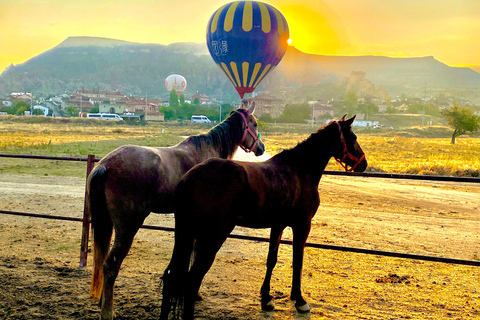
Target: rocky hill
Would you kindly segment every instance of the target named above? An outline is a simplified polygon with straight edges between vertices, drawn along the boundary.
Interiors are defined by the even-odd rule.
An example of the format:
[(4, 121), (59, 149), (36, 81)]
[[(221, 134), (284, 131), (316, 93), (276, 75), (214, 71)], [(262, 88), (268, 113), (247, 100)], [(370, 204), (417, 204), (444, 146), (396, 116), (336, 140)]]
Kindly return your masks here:
[[(238, 96), (228, 80), (211, 59), (205, 44), (201, 43), (176, 43), (169, 45), (135, 43), (112, 39), (85, 37), (70, 37), (55, 47), (21, 64), (8, 67), (0, 76), (0, 97), (4, 97), (14, 91), (33, 91), (36, 96), (73, 92), (81, 88), (107, 90), (118, 90), (130, 95), (168, 98), (168, 93), (164, 86), (164, 80), (169, 74), (176, 73), (182, 74), (187, 80), (188, 84), (185, 94), (187, 97), (199, 92), (228, 102), (238, 100)], [(333, 96), (345, 91), (345, 86), (349, 84), (345, 79), (351, 75), (353, 71), (361, 71), (364, 79), (373, 85), (375, 94), (381, 97), (385, 95), (395, 96), (404, 93), (408, 95), (424, 95), (425, 86), (431, 91), (452, 90), (479, 98), (480, 74), (471, 69), (450, 67), (430, 57), (416, 58), (392, 58), (377, 56), (360, 56), (356, 57), (326, 56), (306, 54), (291, 46), (281, 63), (262, 83), (257, 91), (281, 92), (287, 96), (290, 92), (306, 92), (317, 91), (319, 95), (328, 93)]]

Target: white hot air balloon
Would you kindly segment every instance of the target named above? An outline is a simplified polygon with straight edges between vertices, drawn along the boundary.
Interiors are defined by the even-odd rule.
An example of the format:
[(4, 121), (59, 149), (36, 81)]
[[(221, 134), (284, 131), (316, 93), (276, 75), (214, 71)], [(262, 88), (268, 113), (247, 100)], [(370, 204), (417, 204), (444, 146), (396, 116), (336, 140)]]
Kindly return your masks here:
[(165, 80), (165, 86), (166, 88), (169, 92), (175, 89), (176, 93), (179, 95), (184, 92), (187, 86), (187, 82), (185, 78), (182, 76), (177, 74), (173, 74), (168, 76)]

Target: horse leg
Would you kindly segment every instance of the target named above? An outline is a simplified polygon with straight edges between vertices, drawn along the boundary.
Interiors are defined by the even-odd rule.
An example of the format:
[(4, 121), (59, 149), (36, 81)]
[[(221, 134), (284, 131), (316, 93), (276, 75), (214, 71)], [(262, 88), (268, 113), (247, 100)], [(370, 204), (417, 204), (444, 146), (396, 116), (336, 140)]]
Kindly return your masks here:
[[(160, 320), (175, 319), (183, 318), (182, 313), (182, 307), (185, 303), (186, 280), (194, 245), (194, 232), (192, 231), (188, 220), (181, 220), (177, 219), (175, 225), (175, 243), (174, 248), (170, 262), (165, 271), (162, 277), (162, 300)], [(172, 312), (172, 317), (169, 316)]]
[(271, 230), (268, 255), (266, 264), (267, 268), (265, 277), (260, 291), (261, 295), (261, 304), (262, 310), (267, 311), (271, 311), (274, 309), (273, 298), (270, 294), (270, 286), (271, 278), (273, 270), (276, 265), (278, 256), (278, 251), (280, 242), (283, 232), (284, 228), (275, 228), (274, 226)]
[(130, 249), (135, 235), (139, 228), (135, 228), (126, 232), (117, 231), (115, 237), (113, 246), (108, 256), (103, 265), (104, 275), (103, 290), (101, 302), (101, 320), (109, 320), (113, 319), (113, 293), (115, 281), (117, 277), (122, 263)]
[(198, 297), (201, 284), (205, 275), (211, 267), (215, 259), (217, 253), (227, 238), (226, 237), (231, 231), (223, 235), (217, 235), (217, 237), (197, 238), (195, 259), (189, 272), (185, 291), (184, 320), (188, 320), (193, 319), (195, 301)]
[(293, 270), (292, 281), (291, 300), (295, 300), (295, 306), (298, 312), (310, 312), (310, 307), (307, 303), (302, 296), (301, 289), (301, 282), (303, 262), (305, 244), (309, 234), (310, 230), (310, 222), (308, 225), (300, 226), (293, 228)]

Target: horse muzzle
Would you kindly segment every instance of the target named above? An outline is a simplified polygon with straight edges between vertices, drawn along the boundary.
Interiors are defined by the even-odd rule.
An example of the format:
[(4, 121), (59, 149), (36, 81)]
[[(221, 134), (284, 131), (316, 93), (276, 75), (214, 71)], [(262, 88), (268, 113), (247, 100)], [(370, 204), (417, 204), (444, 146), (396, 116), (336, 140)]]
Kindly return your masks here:
[(340, 159), (336, 158), (335, 160), (348, 172), (364, 172), (366, 169), (368, 165), (366, 158), (364, 153), (360, 158), (357, 158), (348, 152), (343, 155), (342, 159)]
[(255, 156), (260, 156), (264, 154), (265, 150), (265, 146), (263, 142), (259, 139), (257, 144), (255, 150), (251, 150), (254, 151)]

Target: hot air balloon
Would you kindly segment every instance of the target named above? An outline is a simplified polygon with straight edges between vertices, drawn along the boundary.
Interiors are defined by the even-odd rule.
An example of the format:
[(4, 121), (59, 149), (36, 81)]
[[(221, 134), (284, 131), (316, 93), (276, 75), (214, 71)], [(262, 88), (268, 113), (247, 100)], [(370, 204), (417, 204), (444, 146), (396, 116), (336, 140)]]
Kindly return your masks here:
[(187, 82), (185, 78), (182, 76), (177, 74), (173, 74), (168, 76), (165, 80), (165, 86), (166, 88), (170, 93), (174, 88), (178, 96), (179, 95), (185, 90), (187, 86)]
[(279, 10), (268, 4), (256, 1), (236, 1), (220, 7), (211, 17), (207, 26), (207, 45), (213, 59), (232, 83), (242, 99), (245, 93), (252, 93), (265, 76), (276, 67), (283, 57), (288, 46), (289, 30), (286, 20)]

